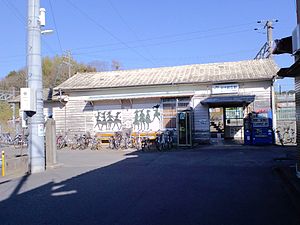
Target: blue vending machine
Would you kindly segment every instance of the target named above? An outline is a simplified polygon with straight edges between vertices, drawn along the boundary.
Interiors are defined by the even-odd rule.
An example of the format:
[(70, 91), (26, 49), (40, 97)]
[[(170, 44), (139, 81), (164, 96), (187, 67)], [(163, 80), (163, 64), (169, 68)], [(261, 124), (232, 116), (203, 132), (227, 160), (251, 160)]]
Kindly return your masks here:
[(252, 142), (255, 146), (256, 145), (273, 144), (273, 138), (272, 119), (272, 113), (273, 112), (270, 111), (266, 112), (256, 112), (252, 113), (251, 123), (252, 129)]

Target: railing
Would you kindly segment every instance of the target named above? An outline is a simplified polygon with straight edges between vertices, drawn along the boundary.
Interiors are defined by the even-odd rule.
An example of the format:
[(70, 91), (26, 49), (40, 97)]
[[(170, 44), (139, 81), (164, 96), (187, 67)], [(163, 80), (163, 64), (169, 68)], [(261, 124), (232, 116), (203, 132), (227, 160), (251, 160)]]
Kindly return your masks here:
[(0, 101), (6, 101), (11, 100), (14, 96), (12, 91), (10, 91), (0, 90)]
[(295, 108), (284, 108), (280, 109), (277, 109), (276, 113), (277, 119), (278, 121), (282, 120), (287, 121), (287, 120), (289, 121), (293, 120), (291, 121), (296, 121), (296, 112)]

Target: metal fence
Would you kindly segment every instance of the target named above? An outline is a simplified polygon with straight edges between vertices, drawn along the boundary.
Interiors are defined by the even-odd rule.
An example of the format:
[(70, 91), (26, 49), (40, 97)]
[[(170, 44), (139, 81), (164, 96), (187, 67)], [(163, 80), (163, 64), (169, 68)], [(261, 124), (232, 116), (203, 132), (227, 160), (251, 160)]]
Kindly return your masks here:
[(282, 109), (277, 109), (276, 113), (277, 119), (277, 121), (296, 121), (296, 112), (295, 108), (280, 108)]

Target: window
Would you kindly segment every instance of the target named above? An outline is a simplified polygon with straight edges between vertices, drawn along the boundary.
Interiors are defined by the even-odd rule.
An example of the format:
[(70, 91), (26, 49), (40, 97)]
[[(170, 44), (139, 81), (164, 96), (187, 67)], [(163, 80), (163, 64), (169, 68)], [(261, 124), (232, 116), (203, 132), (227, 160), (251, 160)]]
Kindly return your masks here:
[(125, 109), (131, 109), (132, 108), (132, 104), (130, 99), (124, 99), (122, 100), (121, 101), (122, 107), (120, 108)]
[(172, 103), (164, 103), (163, 106), (163, 128), (170, 129), (176, 128), (176, 102)]
[(226, 122), (226, 126), (243, 126), (243, 108), (241, 107), (234, 107), (230, 108), (226, 108), (225, 110)]
[(177, 111), (180, 110), (185, 110), (189, 108), (190, 101), (190, 97), (182, 97), (180, 98), (166, 98), (162, 99), (163, 119), (163, 129), (176, 129), (176, 123)]

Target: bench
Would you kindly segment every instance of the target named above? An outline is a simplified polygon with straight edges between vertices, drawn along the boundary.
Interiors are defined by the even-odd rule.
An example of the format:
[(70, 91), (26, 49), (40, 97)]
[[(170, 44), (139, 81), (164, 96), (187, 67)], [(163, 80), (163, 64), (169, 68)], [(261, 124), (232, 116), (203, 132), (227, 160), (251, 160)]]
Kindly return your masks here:
[[(150, 141), (154, 141), (156, 138), (157, 132), (151, 131), (153, 132), (133, 132), (131, 133), (131, 137), (135, 138), (139, 137), (143, 138), (144, 137), (148, 137)], [(101, 143), (109, 143), (109, 139), (113, 136), (115, 132), (102, 132), (104, 133), (99, 132), (95, 135), (101, 140)]]

